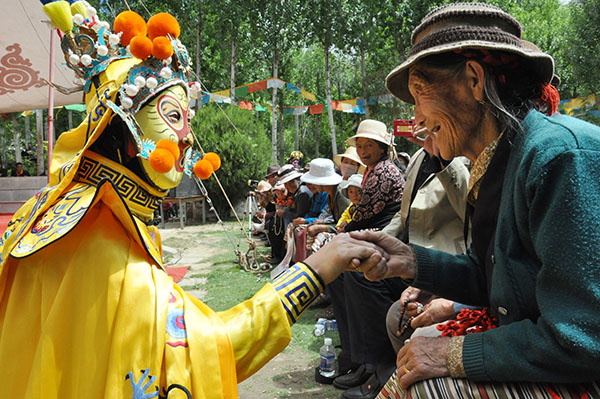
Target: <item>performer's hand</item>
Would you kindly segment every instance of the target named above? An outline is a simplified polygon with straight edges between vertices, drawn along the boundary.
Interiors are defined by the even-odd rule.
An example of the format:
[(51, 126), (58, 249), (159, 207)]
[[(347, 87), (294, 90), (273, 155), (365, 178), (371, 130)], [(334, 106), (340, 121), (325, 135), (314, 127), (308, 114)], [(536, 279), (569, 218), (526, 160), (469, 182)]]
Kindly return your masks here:
[(368, 271), (363, 269), (362, 263), (357, 260), (355, 264), (359, 266), (364, 273), (366, 278), (372, 281), (393, 277), (400, 277), (406, 279), (415, 279), (417, 264), (413, 248), (396, 238), (389, 235), (381, 231), (357, 231), (349, 233), (352, 238), (373, 243), (379, 248), (383, 256), (382, 262), (375, 267), (368, 268)]
[(385, 262), (381, 250), (374, 244), (353, 238), (348, 234), (338, 234), (328, 243), (306, 259), (306, 263), (312, 267), (321, 277), (324, 281), (327, 284), (337, 278), (342, 271), (346, 270), (368, 272), (374, 268), (380, 267), (381, 261)]
[(285, 211), (285, 209), (277, 209), (276, 212), (277, 216), (282, 217)]
[(345, 232), (345, 227), (346, 227), (348, 223), (346, 222), (341, 222), (339, 226), (338, 228), (337, 226), (337, 229), (338, 233), (342, 233)]
[(449, 376), (450, 373), (447, 367), (446, 353), (450, 338), (448, 337), (427, 338), (423, 337), (416, 337), (402, 347), (398, 353), (397, 358), (398, 379), (401, 386), (404, 390), (417, 381), (438, 377)]

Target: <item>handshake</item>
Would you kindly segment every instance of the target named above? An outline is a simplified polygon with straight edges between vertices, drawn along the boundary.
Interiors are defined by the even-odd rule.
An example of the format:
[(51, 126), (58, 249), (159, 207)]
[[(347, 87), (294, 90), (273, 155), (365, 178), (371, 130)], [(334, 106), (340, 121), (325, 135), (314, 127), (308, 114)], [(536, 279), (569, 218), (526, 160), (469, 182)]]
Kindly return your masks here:
[(380, 231), (358, 231), (354, 232), (339, 234), (326, 245), (307, 258), (305, 262), (322, 277), (326, 284), (334, 280), (342, 271), (351, 271), (362, 272), (368, 280), (374, 281), (392, 277), (400, 277), (406, 279), (413, 279), (416, 275), (416, 258), (412, 247), (393, 237)]

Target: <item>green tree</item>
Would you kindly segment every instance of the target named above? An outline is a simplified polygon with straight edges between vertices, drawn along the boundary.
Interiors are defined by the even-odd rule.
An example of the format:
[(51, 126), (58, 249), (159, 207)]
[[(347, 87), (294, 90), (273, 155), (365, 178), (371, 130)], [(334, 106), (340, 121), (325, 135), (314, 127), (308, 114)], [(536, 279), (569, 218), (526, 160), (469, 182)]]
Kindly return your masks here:
[[(226, 193), (234, 204), (243, 198), (249, 189), (246, 183), (249, 179), (256, 179), (263, 176), (270, 160), (269, 141), (265, 133), (268, 129), (265, 123), (263, 122), (250, 111), (242, 110), (236, 107), (226, 107), (208, 106), (202, 107), (192, 122), (192, 128), (200, 144), (206, 152), (215, 152), (221, 157), (222, 167), (216, 173)], [(204, 183), (217, 210), (221, 216), (228, 214), (229, 206), (215, 179), (212, 177)]]

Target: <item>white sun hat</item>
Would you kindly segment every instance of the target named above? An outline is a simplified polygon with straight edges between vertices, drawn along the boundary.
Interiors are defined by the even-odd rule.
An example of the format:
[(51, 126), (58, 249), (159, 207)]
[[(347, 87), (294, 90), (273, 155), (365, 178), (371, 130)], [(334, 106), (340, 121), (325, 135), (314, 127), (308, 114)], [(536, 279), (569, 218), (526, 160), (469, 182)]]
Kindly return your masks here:
[(371, 139), (385, 144), (389, 147), (393, 145), (393, 138), (392, 134), (388, 132), (385, 123), (378, 121), (370, 119), (366, 119), (361, 121), (358, 127), (357, 131), (355, 135), (347, 139), (346, 144), (349, 146), (356, 146), (356, 139), (362, 137)]
[(336, 173), (334, 164), (332, 160), (324, 158), (314, 158), (309, 165), (309, 171), (301, 177), (301, 181), (308, 183), (319, 185), (337, 185), (342, 181), (342, 177)]
[(354, 174), (350, 176), (351, 177), (347, 180), (347, 184), (342, 190), (342, 194), (343, 192), (344, 196), (348, 197), (348, 192), (347, 194), (348, 187), (353, 186), (360, 188), (362, 187), (363, 174)]

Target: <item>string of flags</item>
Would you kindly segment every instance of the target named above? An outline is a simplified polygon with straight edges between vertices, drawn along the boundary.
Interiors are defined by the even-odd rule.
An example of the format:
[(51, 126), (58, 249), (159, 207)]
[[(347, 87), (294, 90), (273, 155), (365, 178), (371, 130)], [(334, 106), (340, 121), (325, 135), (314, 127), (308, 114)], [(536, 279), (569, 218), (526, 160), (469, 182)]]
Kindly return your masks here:
[(566, 100), (561, 100), (559, 104), (559, 112), (569, 115), (573, 115), (585, 113), (593, 115), (596, 117), (600, 118), (600, 95), (596, 95), (592, 94), (592, 95), (585, 96)]
[[(322, 99), (317, 99), (316, 95), (278, 78), (270, 78), (264, 80), (236, 87), (234, 93), (237, 104), (241, 109), (252, 110), (258, 112), (272, 112), (272, 106), (253, 103), (249, 101), (240, 99), (253, 92), (275, 88), (281, 89), (285, 88), (293, 91), (302, 96), (302, 98), (313, 102), (321, 101), (320, 103), (312, 105), (290, 106), (282, 107), (280, 112), (286, 115), (301, 115), (308, 112), (312, 115), (321, 114), (327, 110), (327, 106)], [(393, 97), (390, 93), (380, 95), (372, 96), (367, 99), (360, 97), (348, 100), (332, 101), (332, 109), (341, 112), (360, 114), (365, 114), (365, 105), (387, 104), (393, 102)], [(210, 93), (204, 91), (199, 99), (203, 105), (211, 102), (231, 104), (231, 88)]]

